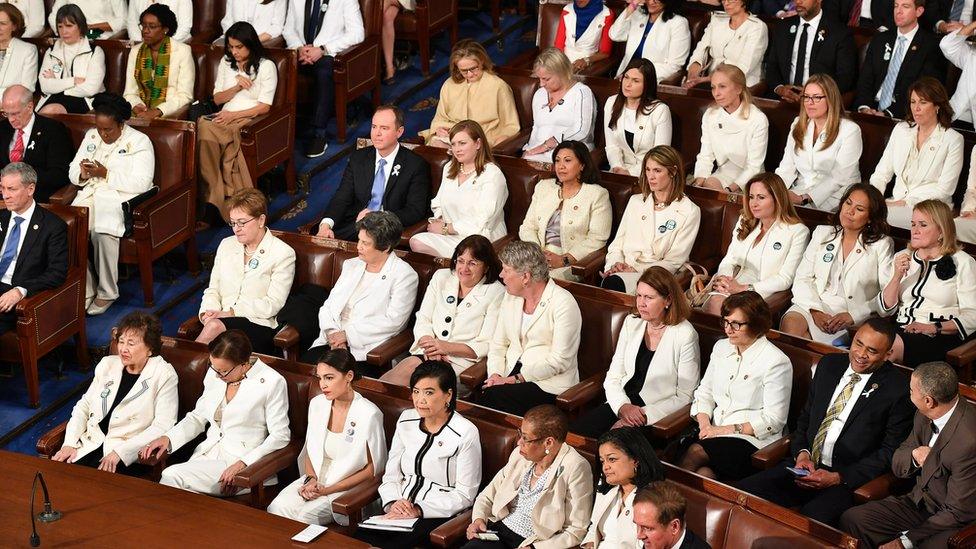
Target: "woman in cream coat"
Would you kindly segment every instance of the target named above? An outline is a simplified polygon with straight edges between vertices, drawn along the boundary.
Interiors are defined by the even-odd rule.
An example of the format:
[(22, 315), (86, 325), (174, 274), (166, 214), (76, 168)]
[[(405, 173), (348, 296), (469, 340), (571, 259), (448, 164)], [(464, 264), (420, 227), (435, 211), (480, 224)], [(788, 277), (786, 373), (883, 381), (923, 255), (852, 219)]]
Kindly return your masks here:
[(73, 113), (71, 114), (86, 114), (91, 110), (94, 95), (105, 90), (104, 81), (106, 72), (104, 51), (87, 38), (88, 27), (83, 13), (76, 5), (68, 4), (60, 9), (57, 15), (60, 36), (44, 54), (40, 72), (39, 85), (43, 95), (37, 106), (37, 112), (43, 115)]
[[(87, 276), (86, 303), (89, 315), (103, 314), (119, 296), (118, 275), (119, 240), (126, 232), (121, 204), (152, 189), (155, 170), (155, 155), (151, 141), (145, 134), (132, 128), (124, 122), (132, 116), (129, 104), (119, 95), (101, 92), (93, 100), (96, 127), (87, 131), (75, 156), (69, 166), (69, 179), (73, 185), (80, 187), (71, 205), (89, 208), (91, 238), (94, 254)], [(95, 281), (96, 273), (98, 277), (97, 287)]]
[(849, 327), (859, 325), (871, 315), (881, 312), (875, 298), (890, 278), (893, 250), (893, 242), (888, 233), (883, 195), (878, 190), (863, 182), (850, 187), (842, 198), (840, 209), (832, 215), (833, 224), (820, 226), (815, 229), (797, 271), (793, 286), (793, 306), (782, 316), (781, 331), (830, 345)]
[[(288, 0), (227, 0), (224, 15), (221, 21), (222, 34), (226, 32), (235, 22), (249, 22), (258, 34), (261, 41), (266, 43), (282, 36), (287, 13)], [(218, 38), (218, 43), (223, 38)]]
[[(203, 391), (194, 409), (162, 436), (149, 443), (139, 455), (147, 458), (168, 449), (172, 454), (206, 430), (206, 438), (195, 449), (188, 462), (167, 467), (163, 472), (159, 483), (185, 490), (214, 496), (244, 493), (231, 484), (236, 475), (265, 456), (286, 446), (291, 440), (288, 413), (288, 393), (285, 379), (282, 375), (256, 358), (251, 358), (251, 345), (243, 332), (232, 330), (219, 335), (209, 346), (210, 367), (203, 380)], [(277, 484), (277, 477), (270, 477), (264, 485)]]
[(173, 35), (173, 39), (181, 42), (188, 43), (191, 37), (191, 31), (193, 24), (193, 9), (192, 0), (128, 0), (127, 28), (130, 41), (137, 41), (141, 40), (140, 15), (150, 4), (159, 3), (167, 5), (176, 15), (178, 25), (176, 31)]
[(708, 81), (710, 75), (721, 63), (736, 66), (745, 74), (747, 86), (756, 86), (762, 79), (762, 64), (768, 41), (767, 25), (758, 17), (749, 13), (745, 0), (727, 0), (722, 3), (725, 12), (714, 11), (701, 39), (697, 44), (688, 62), (688, 73), (684, 83), (685, 87), (691, 87)]
[(552, 278), (571, 279), (570, 265), (603, 248), (609, 237), (612, 220), (612, 213), (608, 191), (599, 184), (599, 174), (585, 146), (577, 141), (568, 141), (559, 144), (553, 154), (555, 179), (547, 179), (539, 182), (534, 189), (531, 202), (519, 231), (519, 237), (522, 241), (535, 243), (543, 249)]
[(669, 107), (657, 98), (657, 83), (654, 66), (650, 61), (642, 58), (631, 61), (621, 78), (619, 93), (607, 99), (604, 108), (605, 153), (612, 172), (637, 176), (643, 171), (643, 158), (651, 148), (661, 145), (670, 145), (672, 136), (672, 121)]
[[(127, 12), (127, 5), (126, 0), (56, 0), (52, 7), (48, 21), (52, 30), (57, 34), (57, 27), (56, 14), (61, 7), (68, 4), (75, 4), (83, 11), (89, 24), (90, 28), (103, 31), (101, 38), (107, 38), (125, 29)], [(138, 38), (130, 36), (130, 40)]]
[(307, 433), (304, 447), (298, 459), (299, 478), (282, 490), (268, 508), (268, 512), (310, 524), (346, 523), (349, 518), (332, 511), (332, 502), (351, 488), (382, 476), (386, 464), (387, 452), (383, 415), (378, 407), (355, 391), (353, 383), (358, 377), (355, 371), (355, 360), (347, 350), (330, 350), (317, 362), (316, 373), (321, 394), (313, 398), (309, 404)]
[[(675, 13), (677, 0), (646, 0), (630, 2), (610, 28), (610, 38), (617, 42), (626, 41), (625, 53), (615, 76), (619, 78), (632, 59), (642, 57), (649, 60), (654, 64), (658, 81), (671, 77), (683, 68), (690, 52), (691, 36), (687, 19)], [(649, 24), (651, 29), (645, 30)]]
[(615, 238), (609, 245), (601, 287), (621, 292), (634, 293), (638, 279), (647, 268), (657, 265), (674, 274), (687, 262), (699, 230), (701, 216), (699, 207), (684, 194), (685, 178), (682, 158), (677, 150), (669, 146), (659, 146), (649, 150), (644, 159), (645, 168), (638, 181), (640, 194), (632, 195), (625, 210)]
[[(140, 118), (151, 119), (159, 117), (170, 117), (191, 103), (194, 97), (195, 65), (190, 46), (172, 38), (177, 29), (176, 15), (165, 4), (151, 4), (140, 16), (142, 42), (130, 50), (126, 64), (124, 97), (132, 106), (133, 113)], [(161, 58), (164, 50), (168, 59), (168, 65), (157, 65), (156, 72), (162, 71), (165, 75), (165, 86), (159, 77), (144, 75), (144, 69), (137, 70), (138, 59), (152, 60), (154, 54)]]
[(47, 23), (45, 17), (45, 4), (44, 0), (6, 0), (6, 2), (17, 8), (21, 13), (24, 20), (24, 31), (22, 35), (23, 38), (33, 38), (38, 37), (45, 31)]
[(93, 379), (88, 389), (73, 409), (66, 428), (63, 446), (51, 459), (82, 464), (108, 471), (136, 475), (146, 468), (136, 464), (139, 450), (147, 443), (164, 433), (176, 423), (178, 404), (178, 377), (172, 366), (158, 354), (162, 346), (160, 322), (155, 316), (136, 311), (125, 316), (117, 326), (115, 332), (118, 354), (106, 356), (95, 367)]
[(9, 87), (18, 83), (34, 93), (36, 87), (38, 75), (38, 52), (35, 46), (18, 38), (24, 34), (24, 21), (22, 13), (13, 5), (6, 3), (0, 3), (0, 50), (4, 50), (5, 54), (0, 62), (0, 95)]

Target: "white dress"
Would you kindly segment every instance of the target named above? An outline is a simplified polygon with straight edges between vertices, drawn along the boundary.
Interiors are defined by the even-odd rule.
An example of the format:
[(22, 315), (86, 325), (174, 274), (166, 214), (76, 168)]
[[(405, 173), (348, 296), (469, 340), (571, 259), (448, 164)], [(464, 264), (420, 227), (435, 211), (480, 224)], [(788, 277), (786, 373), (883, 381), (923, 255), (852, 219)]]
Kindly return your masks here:
[[(577, 81), (551, 110), (548, 105), (548, 92), (543, 88), (539, 88), (532, 97), (533, 126), (529, 140), (524, 149), (529, 150), (542, 144), (553, 136), (558, 143), (567, 140), (575, 140), (583, 142), (590, 151), (594, 149), (594, 130), (597, 114), (595, 96), (589, 87)], [(552, 162), (552, 150), (539, 154), (522, 156), (527, 160), (543, 162)]]

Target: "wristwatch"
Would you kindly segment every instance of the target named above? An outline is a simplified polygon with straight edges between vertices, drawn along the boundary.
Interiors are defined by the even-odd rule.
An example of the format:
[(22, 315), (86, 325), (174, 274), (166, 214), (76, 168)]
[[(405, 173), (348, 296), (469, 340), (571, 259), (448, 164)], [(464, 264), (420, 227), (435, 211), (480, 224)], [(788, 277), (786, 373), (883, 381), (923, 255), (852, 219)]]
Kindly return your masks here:
[(320, 45), (319, 48), (323, 55), (324, 56), (329, 56), (327, 48), (323, 45)]
[(563, 259), (563, 265), (564, 267), (568, 267), (571, 263), (569, 258), (564, 256)]
[(943, 329), (941, 321), (935, 321), (934, 324), (936, 332), (935, 333), (937, 336), (942, 334), (942, 329)]
[(743, 430), (743, 428), (742, 424), (738, 423), (734, 425), (734, 430), (735, 434), (742, 434)]
[(747, 291), (755, 291), (754, 286), (753, 284), (748, 284), (747, 287)]

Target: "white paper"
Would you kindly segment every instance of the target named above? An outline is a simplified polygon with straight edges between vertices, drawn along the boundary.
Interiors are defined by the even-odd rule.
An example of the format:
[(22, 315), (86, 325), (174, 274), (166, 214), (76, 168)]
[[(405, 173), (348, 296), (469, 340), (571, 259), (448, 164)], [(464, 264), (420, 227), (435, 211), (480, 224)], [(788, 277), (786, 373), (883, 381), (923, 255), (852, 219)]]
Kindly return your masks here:
[(328, 529), (327, 527), (319, 525), (310, 525), (293, 537), (292, 540), (304, 543), (309, 543)]
[(385, 519), (380, 516), (374, 516), (360, 523), (360, 526), (368, 529), (392, 531), (411, 531), (418, 518), (404, 519)]

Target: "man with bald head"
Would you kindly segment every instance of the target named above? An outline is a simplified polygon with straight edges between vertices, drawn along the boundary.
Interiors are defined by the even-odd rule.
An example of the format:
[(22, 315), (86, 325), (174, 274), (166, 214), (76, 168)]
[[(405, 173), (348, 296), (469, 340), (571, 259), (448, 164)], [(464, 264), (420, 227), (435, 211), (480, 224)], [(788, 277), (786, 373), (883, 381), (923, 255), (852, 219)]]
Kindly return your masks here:
[(67, 128), (59, 121), (34, 114), (33, 94), (26, 88), (20, 85), (7, 87), (0, 101), (0, 107), (5, 122), (0, 122), (0, 169), (14, 162), (23, 162), (34, 168), (38, 176), (34, 199), (42, 203), (48, 202), (51, 195), (70, 183), (68, 176), (68, 167), (74, 155), (74, 149)]

